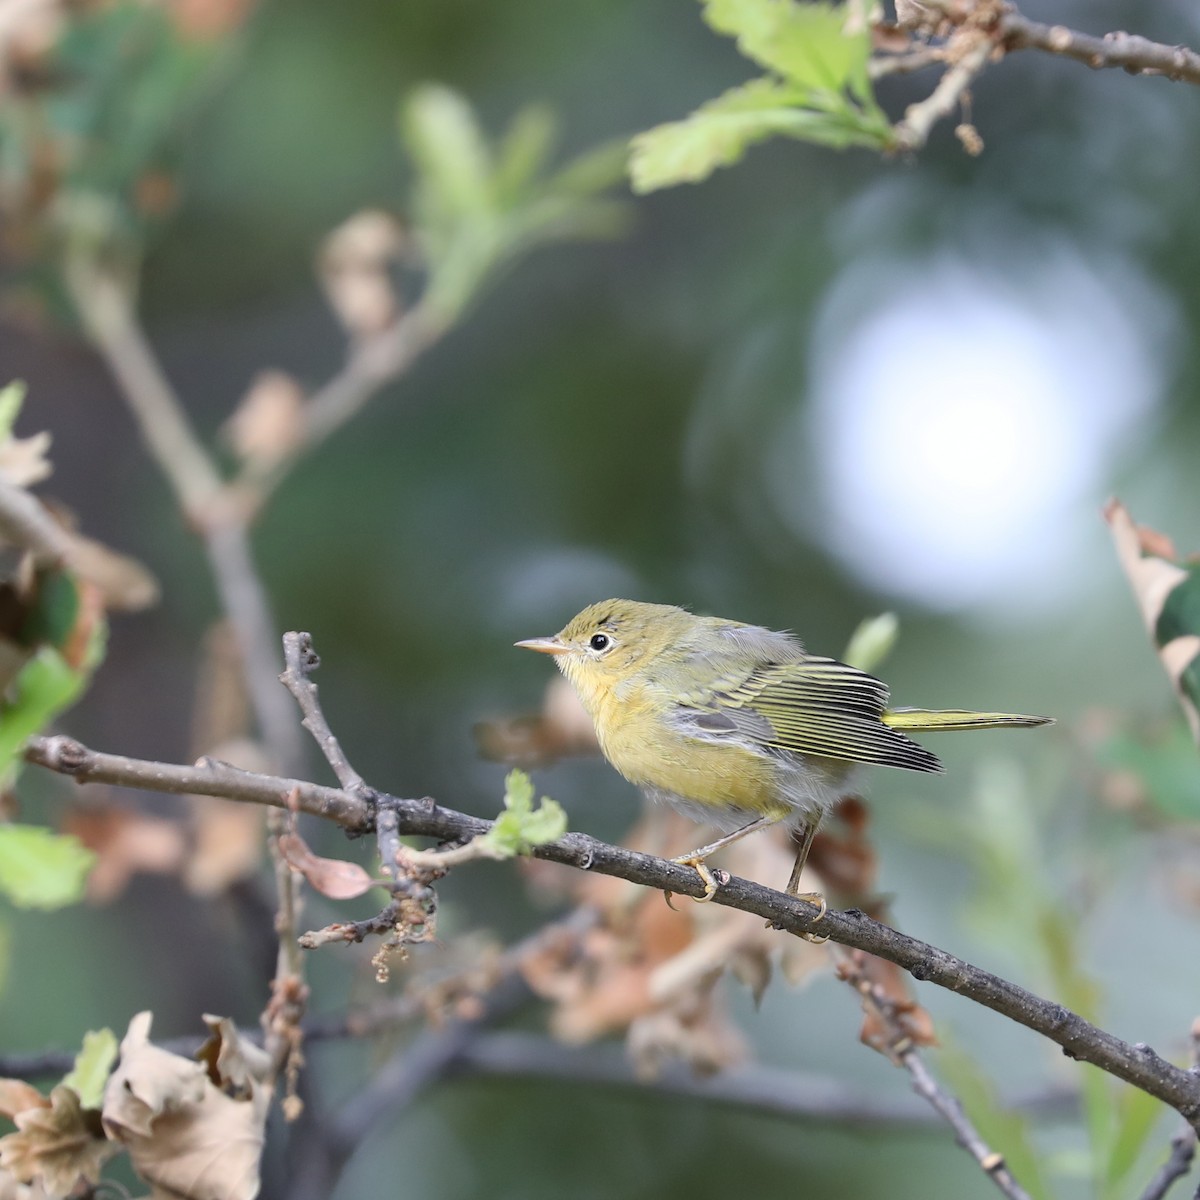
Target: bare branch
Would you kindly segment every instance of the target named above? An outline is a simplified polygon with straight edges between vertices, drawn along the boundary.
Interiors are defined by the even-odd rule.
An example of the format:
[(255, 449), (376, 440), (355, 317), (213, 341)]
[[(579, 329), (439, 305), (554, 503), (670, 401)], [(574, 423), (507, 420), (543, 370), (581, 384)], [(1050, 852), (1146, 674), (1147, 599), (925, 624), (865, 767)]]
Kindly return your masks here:
[[(915, 977), (967, 997), (1049, 1038), (1070, 1056), (1088, 1062), (1136, 1086), (1178, 1110), (1193, 1126), (1200, 1120), (1200, 1078), (1169, 1063), (1146, 1044), (1132, 1045), (1093, 1025), (1066, 1008), (942, 950), (874, 921), (857, 909), (821, 913), (813, 904), (734, 876), (718, 892), (714, 902), (757, 914), (781, 929), (797, 935), (812, 932), (894, 962)], [(29, 742), (26, 759), (80, 779), (175, 792), (193, 792), (282, 807), (293, 788), (300, 808), (358, 831), (368, 828), (373, 815), (369, 805), (348, 793), (303, 782), (241, 773), (204, 760), (196, 767), (172, 766), (97, 754), (68, 738), (36, 738)], [(573, 833), (532, 850), (536, 857), (613, 876), (656, 889), (695, 897), (704, 889), (695, 871), (656, 857), (608, 844), (583, 834)], [(446, 840), (468, 839), (491, 829), (491, 823), (423, 800), (380, 795), (378, 806), (395, 812), (399, 833)]]
[(309, 633), (289, 632), (283, 638), (285, 669), (279, 679), (295, 699), (303, 714), (302, 724), (312, 735), (343, 789), (369, 801), (371, 793), (359, 773), (353, 768), (328, 724), (319, 703), (317, 686), (308, 677), (320, 664)]
[(202, 535), (223, 608), (232, 623), (242, 657), (245, 679), (262, 735), (279, 769), (290, 773), (301, 770), (301, 743), (290, 706), (276, 685), (279, 667), (273, 648), (277, 638), (267, 598), (250, 553), (243, 506), (223, 481), (216, 466), (192, 428), (185, 411), (141, 329), (122, 281), (90, 259), (80, 256), (71, 261), (68, 274), (74, 301), (84, 324), (116, 380), (151, 453), (173, 489), (184, 515)]
[(1059, 25), (1048, 25), (1030, 20), (1013, 10), (1001, 22), (1002, 43), (1008, 50), (1037, 49), (1081, 61), (1094, 69), (1121, 68), (1130, 73), (1160, 75), (1172, 80), (1200, 84), (1200, 53), (1182, 45), (1170, 46), (1123, 32), (1111, 32), (1101, 37), (1078, 32)]
[(369, 832), (373, 816), (370, 805), (338, 789), (287, 778), (247, 772), (205, 756), (193, 766), (167, 764), (95, 752), (66, 736), (31, 738), (25, 752), (26, 760), (83, 782), (105, 783), (175, 794), (195, 793), (286, 809), (289, 795), (294, 792), (299, 810), (332, 821), (354, 832)]

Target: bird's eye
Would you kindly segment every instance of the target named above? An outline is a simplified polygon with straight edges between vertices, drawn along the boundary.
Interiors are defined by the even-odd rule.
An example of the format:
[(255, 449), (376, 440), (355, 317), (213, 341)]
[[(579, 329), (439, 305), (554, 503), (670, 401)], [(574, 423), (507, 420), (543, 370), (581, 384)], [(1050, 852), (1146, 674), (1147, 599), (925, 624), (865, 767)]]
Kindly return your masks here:
[(607, 635), (603, 633), (596, 633), (591, 638), (589, 642), (589, 646), (591, 650), (598, 653), (607, 650), (611, 644), (611, 638)]

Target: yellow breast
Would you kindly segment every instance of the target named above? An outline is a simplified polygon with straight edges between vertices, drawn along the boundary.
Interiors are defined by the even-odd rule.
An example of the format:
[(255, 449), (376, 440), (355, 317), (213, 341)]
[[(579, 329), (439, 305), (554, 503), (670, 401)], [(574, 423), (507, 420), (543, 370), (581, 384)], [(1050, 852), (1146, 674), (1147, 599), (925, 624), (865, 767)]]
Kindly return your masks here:
[(735, 744), (719, 744), (687, 736), (667, 719), (662, 699), (644, 687), (619, 694), (598, 686), (579, 693), (594, 722), (604, 756), (627, 780), (641, 787), (660, 790), (704, 807), (736, 809), (744, 813), (785, 817), (795, 807), (780, 794), (777, 769), (770, 757)]

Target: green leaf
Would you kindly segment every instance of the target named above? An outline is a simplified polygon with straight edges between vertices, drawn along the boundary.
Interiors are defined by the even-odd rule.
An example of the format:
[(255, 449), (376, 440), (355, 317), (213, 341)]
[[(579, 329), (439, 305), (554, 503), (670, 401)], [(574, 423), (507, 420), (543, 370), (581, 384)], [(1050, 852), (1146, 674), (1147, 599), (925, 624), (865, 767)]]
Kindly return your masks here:
[(974, 1060), (964, 1050), (952, 1045), (944, 1045), (937, 1053), (938, 1068), (982, 1137), (991, 1149), (1002, 1154), (1012, 1175), (1035, 1200), (1049, 1200), (1050, 1195), (1045, 1178), (1045, 1165), (1032, 1141), (1029, 1119), (1025, 1114), (1005, 1107), (1000, 1103), (994, 1085)]
[(55, 834), (41, 827), (10, 824), (0, 826), (0, 891), (19, 907), (53, 909), (77, 902), (82, 897), (85, 880), (95, 856), (73, 836)]
[(629, 145), (625, 139), (615, 139), (600, 144), (579, 154), (546, 179), (545, 189), (548, 194), (579, 199), (589, 199), (621, 182), (624, 177)]
[(79, 1095), (83, 1107), (96, 1109), (100, 1107), (106, 1082), (118, 1053), (118, 1040), (110, 1029), (104, 1028), (97, 1031), (89, 1031), (84, 1034), (82, 1049), (76, 1057), (72, 1071), (61, 1081)]
[(0, 392), (0, 442), (12, 436), (13, 426), (26, 396), (27, 388), (23, 381), (13, 381), (6, 385)]
[(517, 114), (497, 148), (495, 169), (492, 184), (493, 197), (501, 207), (510, 207), (516, 204), (546, 163), (554, 142), (557, 124), (552, 112), (544, 106), (534, 104)]
[(716, 31), (736, 38), (739, 51), (776, 74), (808, 90), (840, 92), (864, 76), (871, 49), (869, 26), (859, 21), (860, 30), (847, 34), (847, 6), (818, 3), (798, 3), (794, 0), (704, 0), (706, 22)]
[(566, 832), (567, 826), (566, 816), (560, 805), (548, 797), (543, 797), (537, 809), (533, 806), (534, 790), (530, 776), (519, 770), (512, 770), (506, 779), (505, 808), (483, 840), (497, 856), (504, 857), (528, 853), (533, 847), (556, 840)]
[(20, 764), (19, 756), (26, 741), (78, 698), (90, 675), (90, 670), (77, 671), (72, 669), (55, 649), (44, 646), (22, 669), (13, 688), (13, 698), (0, 706), (0, 780), (10, 780)]
[(634, 192), (645, 193), (682, 182), (700, 182), (719, 167), (737, 163), (749, 146), (777, 134), (842, 148), (859, 144), (883, 149), (890, 140), (890, 128), (884, 119), (858, 110), (840, 93), (819, 94), (764, 78), (729, 90), (683, 120), (656, 127), (632, 138), (629, 169)]
[(862, 621), (851, 636), (844, 655), (844, 662), (866, 672), (872, 672), (890, 655), (898, 638), (899, 622), (895, 614), (888, 612)]
[(491, 209), (491, 154), (470, 106), (458, 92), (440, 85), (428, 84), (415, 88), (402, 108), (401, 125), (403, 140), (427, 190), (427, 202), (445, 216), (451, 214), (481, 216)]

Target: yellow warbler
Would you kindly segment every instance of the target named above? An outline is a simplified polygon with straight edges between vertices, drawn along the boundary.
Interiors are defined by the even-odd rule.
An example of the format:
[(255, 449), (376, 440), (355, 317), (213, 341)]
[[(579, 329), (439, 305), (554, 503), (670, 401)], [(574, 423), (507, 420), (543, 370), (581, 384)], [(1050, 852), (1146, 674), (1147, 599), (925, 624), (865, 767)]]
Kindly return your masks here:
[(705, 862), (711, 855), (757, 829), (783, 821), (804, 835), (786, 890), (794, 896), (816, 830), (861, 763), (940, 772), (938, 758), (903, 732), (1040, 726), (1051, 718), (1002, 713), (887, 708), (889, 689), (873, 676), (833, 659), (810, 655), (793, 635), (722, 618), (697, 616), (677, 607), (614, 599), (587, 606), (555, 636), (518, 641), (515, 645), (553, 655), (591, 716), (603, 754), (620, 773), (646, 793), (727, 834), (673, 861), (697, 868), (710, 900), (718, 884)]

